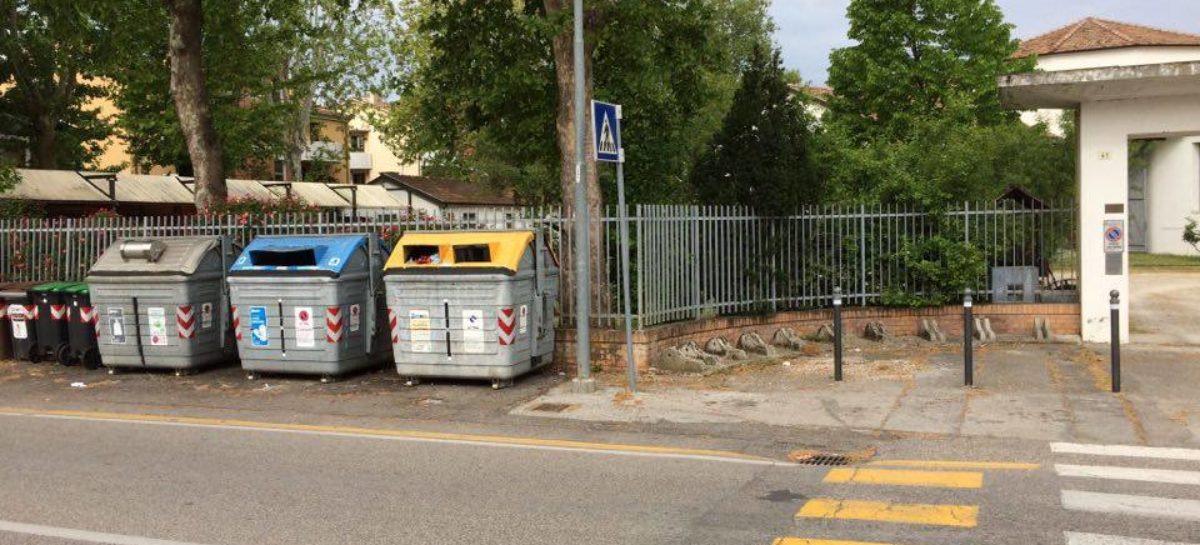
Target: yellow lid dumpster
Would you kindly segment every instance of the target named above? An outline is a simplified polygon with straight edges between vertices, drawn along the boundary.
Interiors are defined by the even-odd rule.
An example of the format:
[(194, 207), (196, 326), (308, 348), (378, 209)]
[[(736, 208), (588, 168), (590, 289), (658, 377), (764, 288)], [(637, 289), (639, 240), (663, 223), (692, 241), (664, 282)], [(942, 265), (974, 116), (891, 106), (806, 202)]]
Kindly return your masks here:
[(392, 343), (398, 371), (411, 386), (424, 377), (476, 378), (490, 380), (494, 389), (509, 385), (515, 377), (551, 362), (554, 342), (553, 310), (557, 299), (559, 271), (543, 238), (535, 231), (458, 231), (450, 232), (412, 232), (402, 235), (384, 269)]

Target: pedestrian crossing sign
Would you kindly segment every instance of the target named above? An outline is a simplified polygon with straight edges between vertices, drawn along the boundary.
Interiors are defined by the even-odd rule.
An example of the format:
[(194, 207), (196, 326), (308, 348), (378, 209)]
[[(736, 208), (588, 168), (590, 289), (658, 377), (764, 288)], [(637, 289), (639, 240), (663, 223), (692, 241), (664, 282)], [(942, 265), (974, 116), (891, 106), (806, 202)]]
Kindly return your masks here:
[(623, 157), (620, 138), (620, 128), (621, 106), (598, 101), (592, 101), (595, 157), (596, 161), (613, 162), (623, 162)]

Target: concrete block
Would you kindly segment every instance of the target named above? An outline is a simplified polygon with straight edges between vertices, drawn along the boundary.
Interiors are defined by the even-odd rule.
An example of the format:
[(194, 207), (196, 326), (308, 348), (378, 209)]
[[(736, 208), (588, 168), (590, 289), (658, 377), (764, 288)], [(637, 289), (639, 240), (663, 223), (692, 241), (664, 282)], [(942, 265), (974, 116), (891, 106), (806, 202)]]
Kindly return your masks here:
[(871, 340), (880, 341), (885, 341), (891, 336), (883, 322), (874, 321), (867, 324), (864, 331), (864, 337)]
[(801, 350), (805, 346), (806, 342), (798, 336), (793, 328), (785, 327), (777, 330), (773, 336), (772, 343), (776, 346), (792, 350)]
[(929, 341), (941, 343), (946, 342), (947, 338), (945, 334), (941, 329), (937, 321), (933, 319), (921, 319), (921, 335)]
[(743, 350), (736, 348), (723, 337), (718, 336), (711, 339), (705, 344), (705, 351), (711, 354), (728, 358), (732, 360), (745, 360), (749, 358), (748, 354)]
[(774, 353), (771, 346), (757, 333), (752, 332), (741, 335), (739, 339), (739, 347), (748, 352), (760, 354), (766, 356), (772, 356)]

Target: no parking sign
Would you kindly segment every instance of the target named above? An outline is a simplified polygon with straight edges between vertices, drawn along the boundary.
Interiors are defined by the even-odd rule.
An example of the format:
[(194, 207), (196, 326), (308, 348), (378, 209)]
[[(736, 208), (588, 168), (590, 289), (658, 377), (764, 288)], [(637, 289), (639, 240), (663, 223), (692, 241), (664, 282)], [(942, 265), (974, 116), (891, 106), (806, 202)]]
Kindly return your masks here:
[(1125, 232), (1124, 225), (1124, 220), (1105, 220), (1104, 225), (1104, 248), (1106, 253), (1119, 253), (1124, 251)]

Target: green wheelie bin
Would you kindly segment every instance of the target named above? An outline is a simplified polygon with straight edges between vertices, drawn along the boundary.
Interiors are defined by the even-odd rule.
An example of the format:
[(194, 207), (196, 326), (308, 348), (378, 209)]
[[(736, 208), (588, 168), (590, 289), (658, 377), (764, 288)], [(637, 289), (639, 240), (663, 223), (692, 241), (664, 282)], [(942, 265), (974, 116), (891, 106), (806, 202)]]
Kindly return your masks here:
[(96, 369), (100, 367), (101, 363), (97, 340), (100, 333), (98, 311), (91, 305), (89, 285), (82, 283), (78, 283), (64, 290), (69, 305), (68, 342), (69, 349), (56, 355), (63, 359), (59, 359), (59, 363), (63, 365), (73, 365), (81, 362), (88, 369)]
[(36, 333), (36, 341), (30, 355), (30, 361), (39, 361), (48, 355), (62, 361), (59, 353), (69, 350), (68, 339), (68, 327), (69, 312), (64, 290), (74, 285), (70, 282), (51, 282), (35, 286), (29, 290), (30, 304), (33, 308), (31, 317)]

